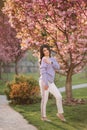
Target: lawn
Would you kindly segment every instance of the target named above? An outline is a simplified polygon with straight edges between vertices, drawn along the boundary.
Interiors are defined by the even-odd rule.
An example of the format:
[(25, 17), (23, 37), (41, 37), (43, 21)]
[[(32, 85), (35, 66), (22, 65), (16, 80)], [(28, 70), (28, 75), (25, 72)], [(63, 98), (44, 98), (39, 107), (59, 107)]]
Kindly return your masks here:
[[(76, 74), (72, 76), (72, 85), (80, 84), (87, 83), (87, 76), (86, 78), (85, 73), (78, 73), (80, 74)], [(1, 80), (0, 82), (0, 94), (4, 94), (4, 89), (5, 91), (6, 85), (5, 86), (6, 82), (14, 80), (15, 75), (13, 74), (15, 73), (10, 73), (7, 75), (8, 74), (3, 74), (3, 79), (4, 79), (3, 83)], [(58, 87), (62, 87), (66, 85), (65, 84), (66, 77), (58, 74), (56, 74), (55, 81), (55, 82)], [(33, 77), (37, 80), (39, 80), (39, 73), (26, 73), (28, 74), (23, 74), (27, 76), (32, 76)]]
[[(86, 98), (87, 100), (87, 87), (85, 88), (73, 89), (72, 92), (73, 97), (77, 98), (81, 98), (85, 99)], [(65, 99), (65, 93), (62, 94)]]
[(6, 88), (6, 82), (0, 81), (0, 95), (3, 95)]
[[(65, 112), (64, 114), (67, 121), (66, 123), (61, 122), (56, 116), (56, 113), (57, 111), (54, 98), (50, 99), (47, 105), (47, 112), (48, 118), (52, 120), (52, 122), (44, 122), (40, 120), (40, 103), (28, 105), (16, 105), (12, 106), (15, 110), (19, 112), (23, 115), (25, 119), (27, 119), (30, 124), (32, 124), (37, 127), (38, 130), (87, 130), (87, 104), (74, 106), (64, 106), (64, 110)], [(74, 84), (78, 84), (87, 83), (87, 79), (84, 74), (85, 73), (79, 73), (81, 74), (77, 74), (72, 77), (73, 78), (72, 83)], [(86, 98), (87, 100), (87, 88), (79, 89), (77, 89), (73, 90), (73, 96), (76, 98)], [(55, 79), (56, 83), (58, 86), (59, 87), (65, 86), (65, 77), (57, 74)], [(5, 86), (5, 82), (0, 81), (0, 94), (4, 94)], [(37, 73), (32, 73), (30, 74), (25, 74), (28, 76), (32, 76), (36, 79), (38, 80), (39, 76), (39, 74)], [(14, 74), (9, 74), (8, 79), (9, 80), (13, 80), (14, 78)], [(64, 99), (65, 96), (65, 93), (62, 93)]]
[[(38, 130), (87, 130), (87, 104), (82, 105), (70, 106), (64, 106), (64, 110), (65, 112), (64, 114), (67, 121), (66, 123), (61, 122), (56, 116), (56, 111), (57, 113), (54, 97), (53, 99), (49, 99), (47, 106), (47, 112), (48, 118), (52, 120), (52, 122), (45, 122), (40, 120), (40, 103), (29, 105), (20, 105), (12, 106), (15, 110), (19, 112), (23, 115), (25, 119), (27, 119), (30, 124), (32, 124), (37, 127)], [(87, 93), (86, 95), (87, 89), (87, 88), (82, 88), (84, 89), (77, 89), (73, 90), (74, 97), (79, 98), (83, 97), (86, 98), (87, 98)]]

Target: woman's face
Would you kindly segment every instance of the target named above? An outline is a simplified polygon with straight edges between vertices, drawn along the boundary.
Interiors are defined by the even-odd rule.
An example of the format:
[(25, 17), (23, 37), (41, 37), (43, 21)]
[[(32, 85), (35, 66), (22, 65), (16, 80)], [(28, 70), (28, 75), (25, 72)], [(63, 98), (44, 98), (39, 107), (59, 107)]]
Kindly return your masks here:
[(45, 56), (49, 56), (50, 54), (49, 50), (47, 48), (43, 48), (44, 57)]

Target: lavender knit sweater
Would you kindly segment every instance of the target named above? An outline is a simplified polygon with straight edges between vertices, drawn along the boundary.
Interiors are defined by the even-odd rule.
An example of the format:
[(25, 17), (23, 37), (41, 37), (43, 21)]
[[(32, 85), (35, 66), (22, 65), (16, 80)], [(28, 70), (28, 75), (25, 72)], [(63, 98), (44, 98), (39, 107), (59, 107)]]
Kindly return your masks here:
[(51, 57), (49, 58), (51, 62), (51, 64), (49, 64), (44, 61), (44, 57), (43, 57), (41, 62), (40, 69), (40, 76), (42, 77), (40, 77), (43, 82), (43, 86), (48, 86), (48, 82), (53, 83), (54, 82), (55, 74), (56, 69), (57, 71), (60, 69), (60, 65), (58, 63), (55, 58)]

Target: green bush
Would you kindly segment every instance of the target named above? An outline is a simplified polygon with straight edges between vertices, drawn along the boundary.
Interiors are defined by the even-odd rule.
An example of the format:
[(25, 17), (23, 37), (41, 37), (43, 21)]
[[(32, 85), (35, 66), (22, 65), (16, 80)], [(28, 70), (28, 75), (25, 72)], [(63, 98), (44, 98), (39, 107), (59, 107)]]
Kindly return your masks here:
[(36, 80), (32, 77), (26, 77), (22, 75), (18, 75), (20, 76), (16, 76), (14, 81), (7, 83), (7, 88), (5, 92), (7, 96), (8, 99), (11, 100), (12, 103), (21, 104), (30, 104), (35, 103), (39, 101), (40, 101), (40, 95), (39, 86), (37, 80)]

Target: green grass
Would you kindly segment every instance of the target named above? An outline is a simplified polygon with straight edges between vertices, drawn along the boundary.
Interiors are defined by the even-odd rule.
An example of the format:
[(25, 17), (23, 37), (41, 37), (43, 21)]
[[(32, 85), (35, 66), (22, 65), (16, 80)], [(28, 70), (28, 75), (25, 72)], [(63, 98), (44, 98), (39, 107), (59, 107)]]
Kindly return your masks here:
[[(85, 88), (73, 89), (72, 92), (73, 97), (76, 98), (80, 98), (87, 99), (87, 87)], [(63, 93), (63, 97), (65, 98), (65, 93)]]
[(85, 74), (86, 73), (79, 73), (72, 76), (72, 84), (74, 85), (78, 84), (82, 84), (87, 83), (87, 78)]
[(86, 88), (82, 88), (73, 90), (73, 97), (78, 98), (87, 98), (87, 86)]
[[(73, 85), (87, 83), (87, 76), (86, 78), (85, 73), (78, 73), (80, 74), (73, 75), (72, 78), (72, 83)], [(56, 74), (55, 81), (55, 82), (58, 87), (62, 87), (65, 86), (66, 78), (65, 76), (60, 75)], [(15, 76), (14, 73), (10, 73), (7, 75), (8, 74), (3, 74), (3, 79), (9, 81), (15, 80), (14, 79)], [(6, 87), (5, 86), (6, 82), (1, 83), (3, 82), (1, 80), (0, 82), (0, 94), (4, 94), (4, 91)], [(39, 73), (26, 73), (28, 74), (23, 74), (27, 76), (32, 76), (33, 77), (37, 80), (39, 80)]]
[(6, 88), (6, 84), (5, 86), (6, 83), (2, 81), (0, 81), (0, 95), (3, 95)]
[(35, 78), (37, 80), (39, 80), (39, 76), (40, 78), (39, 73), (27, 73), (26, 76), (31, 76)]
[[(30, 124), (32, 124), (37, 127), (38, 130), (87, 130), (87, 104), (83, 105), (69, 106), (64, 106), (64, 114), (67, 121), (66, 123), (61, 122), (56, 116), (56, 112), (57, 112), (56, 106), (54, 98), (53, 99), (49, 99), (47, 106), (47, 112), (48, 118), (52, 120), (52, 122), (45, 122), (41, 121), (40, 116), (40, 103), (29, 105), (19, 105), (13, 106), (15, 110), (19, 112), (23, 115), (25, 119), (27, 119)], [(87, 88), (82, 88), (84, 89), (77, 89), (73, 90), (74, 95), (76, 98), (80, 98), (86, 96), (87, 99), (87, 93), (86, 95), (87, 89)]]

